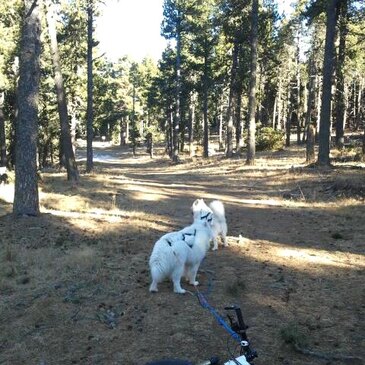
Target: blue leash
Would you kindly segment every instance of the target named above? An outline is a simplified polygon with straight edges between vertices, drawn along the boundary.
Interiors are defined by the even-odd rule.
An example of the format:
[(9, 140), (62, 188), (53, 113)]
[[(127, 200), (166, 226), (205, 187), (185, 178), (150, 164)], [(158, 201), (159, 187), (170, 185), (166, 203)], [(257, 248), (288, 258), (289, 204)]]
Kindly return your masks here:
[(208, 302), (202, 293), (196, 288), (197, 293), (196, 294), (197, 297), (199, 302), (202, 307), (209, 310), (216, 319), (219, 325), (221, 325), (231, 336), (233, 338), (240, 343), (241, 343), (241, 339), (239, 335), (231, 329), (231, 328), (225, 321), (218, 313)]

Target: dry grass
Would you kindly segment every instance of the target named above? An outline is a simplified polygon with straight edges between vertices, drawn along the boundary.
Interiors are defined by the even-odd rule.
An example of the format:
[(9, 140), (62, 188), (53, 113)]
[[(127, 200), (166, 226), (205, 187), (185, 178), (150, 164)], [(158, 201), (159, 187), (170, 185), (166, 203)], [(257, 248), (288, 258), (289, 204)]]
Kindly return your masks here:
[(142, 364), (149, 360), (160, 358), (189, 358), (193, 361), (203, 360), (215, 355), (227, 360), (227, 335), (208, 312), (201, 308), (193, 295), (178, 296), (172, 293), (170, 282), (163, 283), (158, 294), (152, 296), (148, 291), (149, 281), (148, 258), (153, 244), (162, 234), (189, 224), (191, 220), (190, 205), (195, 198), (220, 199), (225, 203), (229, 229), (228, 248), (209, 253), (202, 266), (199, 279), (211, 305), (224, 315), (224, 307), (231, 304), (240, 304), (249, 327), (248, 334), (260, 356), (254, 364), (299, 365), (343, 364), (345, 360), (325, 360), (312, 354), (297, 353), (289, 344), (299, 344), (315, 352), (355, 356), (353, 363), (359, 364), (364, 354), (363, 298), (365, 229), (364, 224), (364, 165), (337, 161), (333, 169), (315, 169), (305, 167), (304, 149), (295, 147), (272, 154), (259, 153), (255, 167), (245, 167), (243, 159), (227, 160), (218, 155), (208, 159), (186, 158), (183, 164), (173, 165), (161, 153), (152, 161), (142, 150), (135, 159), (125, 150), (104, 146), (97, 153), (111, 156), (111, 160), (96, 164), (96, 173), (84, 175), (77, 187), (67, 184), (64, 172), (43, 172), (40, 195), (42, 215), (38, 218), (12, 219), (11, 213), (12, 185), (0, 186), (0, 364)]

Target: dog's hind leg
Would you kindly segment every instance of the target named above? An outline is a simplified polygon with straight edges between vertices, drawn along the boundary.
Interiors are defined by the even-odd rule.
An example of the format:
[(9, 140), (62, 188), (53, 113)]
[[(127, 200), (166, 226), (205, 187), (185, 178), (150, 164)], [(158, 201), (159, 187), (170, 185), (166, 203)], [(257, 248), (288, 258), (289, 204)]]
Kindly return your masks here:
[(163, 280), (163, 276), (159, 270), (156, 265), (151, 265), (151, 272), (152, 282), (149, 289), (150, 292), (158, 292), (158, 283), (159, 283)]
[(175, 268), (171, 276), (171, 280), (172, 280), (174, 288), (174, 292), (179, 294), (183, 294), (187, 291), (181, 287), (180, 281), (184, 271), (184, 267), (183, 266), (179, 266)]
[(218, 241), (216, 237), (214, 237), (213, 240), (213, 246), (212, 250), (214, 251), (218, 249)]
[(222, 230), (221, 235), (223, 240), (223, 244), (225, 248), (226, 247), (228, 246), (227, 237), (227, 225), (224, 225)]

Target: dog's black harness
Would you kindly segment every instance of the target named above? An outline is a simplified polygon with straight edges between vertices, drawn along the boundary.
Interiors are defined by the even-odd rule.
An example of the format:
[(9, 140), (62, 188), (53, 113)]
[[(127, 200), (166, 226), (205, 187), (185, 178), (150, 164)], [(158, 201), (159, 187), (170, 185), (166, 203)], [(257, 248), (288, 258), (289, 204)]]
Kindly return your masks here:
[(196, 229), (194, 229), (194, 233), (184, 233), (182, 234), (184, 242), (191, 248), (193, 247), (193, 243), (189, 243), (185, 240), (185, 236), (195, 236), (196, 234)]
[(213, 221), (212, 220), (212, 217), (208, 218), (208, 217), (212, 215), (209, 211), (206, 215), (200, 217), (202, 218), (199, 219), (204, 220), (204, 219), (207, 220), (209, 222)]

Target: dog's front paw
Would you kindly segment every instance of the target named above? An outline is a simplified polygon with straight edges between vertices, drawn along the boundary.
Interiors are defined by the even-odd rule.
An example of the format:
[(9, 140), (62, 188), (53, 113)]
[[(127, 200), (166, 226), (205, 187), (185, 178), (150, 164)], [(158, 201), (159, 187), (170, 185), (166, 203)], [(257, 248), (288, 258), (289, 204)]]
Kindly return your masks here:
[(189, 283), (192, 285), (197, 286), (199, 285), (199, 282), (198, 281), (194, 281)]
[(175, 289), (174, 292), (178, 294), (185, 294), (186, 292), (186, 290), (182, 289)]
[(152, 282), (149, 288), (149, 291), (152, 293), (158, 292), (158, 290), (156, 282)]

